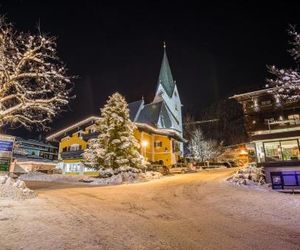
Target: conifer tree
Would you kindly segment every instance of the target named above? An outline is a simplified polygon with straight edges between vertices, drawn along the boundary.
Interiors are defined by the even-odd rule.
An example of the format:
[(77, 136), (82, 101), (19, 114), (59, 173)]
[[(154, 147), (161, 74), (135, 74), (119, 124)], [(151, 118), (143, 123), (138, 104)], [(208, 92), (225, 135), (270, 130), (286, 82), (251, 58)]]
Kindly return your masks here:
[(99, 133), (97, 138), (90, 140), (88, 149), (83, 154), (85, 162), (97, 169), (104, 167), (105, 168), (110, 168), (114, 169), (124, 167), (143, 168), (146, 162), (144, 158), (139, 151), (140, 144), (134, 136), (135, 125), (130, 119), (128, 105), (124, 97), (118, 93), (115, 93), (109, 97), (107, 103), (101, 110), (101, 115), (97, 125), (97, 129)]

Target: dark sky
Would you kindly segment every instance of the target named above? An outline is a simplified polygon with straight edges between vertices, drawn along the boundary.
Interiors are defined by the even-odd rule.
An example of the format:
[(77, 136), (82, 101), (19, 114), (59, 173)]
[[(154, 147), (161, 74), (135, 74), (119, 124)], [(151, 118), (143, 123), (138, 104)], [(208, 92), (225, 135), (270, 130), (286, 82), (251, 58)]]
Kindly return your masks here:
[(183, 1), (69, 1), (31, 1), (11, 0), (2, 2), (1, 11), (19, 30), (34, 31), (38, 21), (42, 31), (58, 37), (59, 56), (67, 65), (71, 74), (79, 75), (74, 92), (78, 97), (70, 104), (70, 111), (60, 115), (52, 126), (55, 130), (91, 114), (98, 114), (99, 107), (103, 105), (107, 97), (115, 91), (121, 92), (129, 102), (144, 97), (150, 102), (155, 92), (162, 55), (162, 41), (166, 41), (169, 60), (185, 110), (197, 114), (219, 98), (224, 98), (236, 93), (262, 87), (267, 76), (266, 64), (287, 66), (292, 63), (287, 53), (288, 43), (287, 29), (289, 24), (300, 24), (299, 5), (294, 1), (272, 1), (267, 4), (260, 1), (229, 1), (222, 3), (210, 1), (206, 3)]

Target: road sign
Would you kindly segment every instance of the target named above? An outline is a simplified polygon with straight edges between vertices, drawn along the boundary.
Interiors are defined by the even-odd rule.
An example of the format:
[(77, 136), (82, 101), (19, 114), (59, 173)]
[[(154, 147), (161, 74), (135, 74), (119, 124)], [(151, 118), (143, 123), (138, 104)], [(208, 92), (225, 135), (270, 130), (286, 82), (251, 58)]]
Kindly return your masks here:
[(0, 171), (9, 171), (9, 168), (13, 153), (14, 142), (15, 138), (11, 136), (5, 135), (0, 135)]

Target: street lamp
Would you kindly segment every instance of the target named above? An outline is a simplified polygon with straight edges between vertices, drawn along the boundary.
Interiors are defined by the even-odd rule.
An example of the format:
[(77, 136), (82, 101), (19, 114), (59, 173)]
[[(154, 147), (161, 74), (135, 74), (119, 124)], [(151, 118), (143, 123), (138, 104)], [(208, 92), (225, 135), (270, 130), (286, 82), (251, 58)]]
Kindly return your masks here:
[(146, 156), (146, 148), (148, 145), (148, 141), (144, 140), (143, 139), (141, 143), (142, 149), (142, 153), (145, 158)]

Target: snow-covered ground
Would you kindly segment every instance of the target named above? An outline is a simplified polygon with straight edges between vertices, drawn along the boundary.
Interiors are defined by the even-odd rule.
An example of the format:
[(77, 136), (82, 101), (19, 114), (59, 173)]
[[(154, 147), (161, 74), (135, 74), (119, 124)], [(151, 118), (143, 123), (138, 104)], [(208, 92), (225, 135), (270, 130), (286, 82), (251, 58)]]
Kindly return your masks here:
[(84, 182), (90, 185), (113, 185), (125, 183), (130, 183), (147, 181), (160, 178), (163, 176), (159, 172), (155, 172), (151, 171), (145, 173), (141, 173), (128, 171), (121, 171), (115, 173), (115, 175), (113, 171), (109, 174), (113, 175), (111, 177), (103, 178), (98, 178), (87, 176), (77, 175), (73, 175), (51, 174), (51, 175), (38, 172), (30, 172), (26, 174), (20, 176), (19, 179), (25, 181), (35, 181), (50, 182), (73, 183), (80, 183)]
[(300, 195), (284, 194), (275, 192), (269, 189), (260, 188), (256, 189), (233, 185), (225, 180), (237, 170), (231, 169), (219, 169), (158, 179), (150, 182), (136, 183), (129, 185), (121, 185), (100, 187), (94, 186), (80, 186), (66, 183), (36, 182), (26, 183), (38, 193), (38, 198), (21, 201), (0, 200), (0, 243), (1, 249), (175, 249), (300, 249)]
[(0, 199), (6, 199), (19, 200), (23, 199), (34, 198), (36, 197), (36, 193), (33, 191), (27, 188), (25, 182), (21, 180), (15, 180), (12, 178), (8, 176), (4, 175), (0, 175)]

